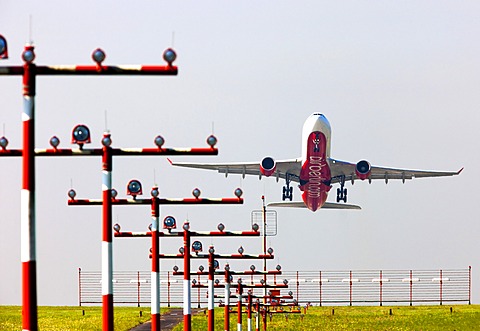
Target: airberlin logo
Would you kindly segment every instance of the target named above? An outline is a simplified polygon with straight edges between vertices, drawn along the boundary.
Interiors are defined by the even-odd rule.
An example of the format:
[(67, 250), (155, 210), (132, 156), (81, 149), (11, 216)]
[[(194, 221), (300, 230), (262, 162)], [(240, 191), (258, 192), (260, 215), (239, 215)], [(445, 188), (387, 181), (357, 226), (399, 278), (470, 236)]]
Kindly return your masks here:
[(320, 197), (321, 189), (321, 184), (325, 179), (323, 176), (322, 169), (327, 165), (323, 161), (322, 156), (310, 156), (309, 159), (308, 171), (309, 169), (308, 178), (308, 196), (311, 198), (316, 198)]

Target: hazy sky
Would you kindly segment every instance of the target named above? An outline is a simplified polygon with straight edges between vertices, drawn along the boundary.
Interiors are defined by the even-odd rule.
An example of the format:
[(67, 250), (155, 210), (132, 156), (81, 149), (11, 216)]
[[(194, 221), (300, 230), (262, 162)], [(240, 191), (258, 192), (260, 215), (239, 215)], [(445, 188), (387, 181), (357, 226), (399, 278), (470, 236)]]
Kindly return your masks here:
[[(98, 147), (106, 125), (111, 130), (114, 147), (154, 147), (153, 138), (161, 133), (168, 147), (205, 147), (213, 125), (220, 152), (218, 157), (174, 157), (177, 161), (210, 162), (259, 161), (265, 156), (283, 159), (300, 157), (302, 124), (312, 112), (323, 112), (332, 124), (332, 157), (353, 162), (367, 158), (373, 165), (432, 170), (465, 170), (459, 177), (384, 182), (347, 184), (349, 203), (362, 205), (363, 211), (278, 209), (278, 235), (268, 239), (277, 256), (271, 265), (281, 264), (284, 270), (445, 269), (473, 267), (473, 301), (479, 304), (480, 264), (476, 255), (480, 250), (480, 224), (478, 215), (480, 94), (480, 3), (476, 1), (240, 1), (52, 1), (47, 2), (1, 0), (0, 31), (8, 40), (10, 57), (0, 65), (19, 65), (24, 43), (30, 39), (29, 16), (32, 22), (31, 37), (35, 44), (37, 65), (91, 64), (91, 52), (99, 46), (107, 52), (106, 64), (160, 64), (163, 50), (173, 45), (178, 54), (178, 77), (38, 77), (36, 104), (36, 146), (46, 148), (50, 137), (57, 134), (63, 147), (69, 147), (71, 130), (79, 122), (91, 127), (93, 147)], [(77, 269), (101, 271), (101, 207), (67, 207), (67, 194), (72, 182), (79, 198), (101, 198), (101, 158), (37, 158), (37, 264), (39, 305), (77, 305)], [(162, 216), (172, 214), (181, 222), (188, 217), (193, 230), (212, 230), (221, 220), (229, 230), (249, 229), (251, 211), (260, 208), (263, 193), (268, 201), (280, 201), (283, 183), (270, 179), (226, 177), (214, 172), (171, 167), (163, 157), (114, 158), (113, 185), (124, 198), (127, 182), (134, 177), (142, 181), (147, 198), (155, 177), (163, 197), (189, 197), (193, 188), (200, 187), (203, 197), (231, 197), (239, 185), (244, 191), (244, 206), (222, 206), (161, 207)], [(1, 158), (0, 163), (0, 304), (21, 304), (20, 215), (21, 159)], [(0, 76), (0, 118), (11, 148), (21, 148), (22, 85), (20, 76)], [(149, 239), (114, 239), (114, 270), (150, 270)], [(115, 207), (114, 218), (125, 231), (145, 231), (150, 221), (150, 209), (145, 207)], [(209, 240), (219, 253), (233, 253), (241, 243), (248, 254), (261, 253), (260, 239)], [(182, 240), (162, 240), (162, 253), (175, 253)], [(162, 262), (162, 270), (171, 270), (173, 262)], [(242, 269), (244, 265), (232, 260), (232, 268)], [(301, 193), (295, 187), (294, 196), (299, 201)]]

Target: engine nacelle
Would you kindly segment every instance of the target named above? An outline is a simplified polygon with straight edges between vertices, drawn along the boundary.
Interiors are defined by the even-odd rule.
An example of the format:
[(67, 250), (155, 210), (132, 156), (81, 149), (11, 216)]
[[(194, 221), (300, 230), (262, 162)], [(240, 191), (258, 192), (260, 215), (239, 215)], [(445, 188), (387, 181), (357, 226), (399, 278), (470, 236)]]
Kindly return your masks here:
[(275, 172), (276, 168), (276, 163), (274, 159), (270, 157), (266, 157), (261, 161), (260, 166), (260, 170), (263, 175), (267, 176), (267, 177), (272, 175)]
[(355, 167), (356, 174), (359, 179), (363, 180), (367, 179), (370, 175), (371, 171), (371, 166), (369, 162), (365, 160), (362, 160), (358, 162)]

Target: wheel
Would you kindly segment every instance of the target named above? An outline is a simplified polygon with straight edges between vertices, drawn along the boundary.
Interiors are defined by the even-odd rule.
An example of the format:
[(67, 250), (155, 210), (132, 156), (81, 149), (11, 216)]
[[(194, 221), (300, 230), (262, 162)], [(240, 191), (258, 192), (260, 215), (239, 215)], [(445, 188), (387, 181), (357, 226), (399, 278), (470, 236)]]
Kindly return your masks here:
[(289, 198), (291, 202), (293, 199), (293, 187), (290, 187), (289, 190)]

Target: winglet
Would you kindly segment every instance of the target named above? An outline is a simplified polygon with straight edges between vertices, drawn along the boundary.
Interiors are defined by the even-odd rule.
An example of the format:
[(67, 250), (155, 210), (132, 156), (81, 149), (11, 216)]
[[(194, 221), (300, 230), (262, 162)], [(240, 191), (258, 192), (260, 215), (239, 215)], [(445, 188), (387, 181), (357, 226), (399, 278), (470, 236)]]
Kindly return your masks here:
[(167, 158), (168, 162), (172, 165), (173, 165), (173, 161), (169, 158)]
[(464, 167), (463, 167), (457, 172), (457, 176), (458, 175), (463, 171)]

